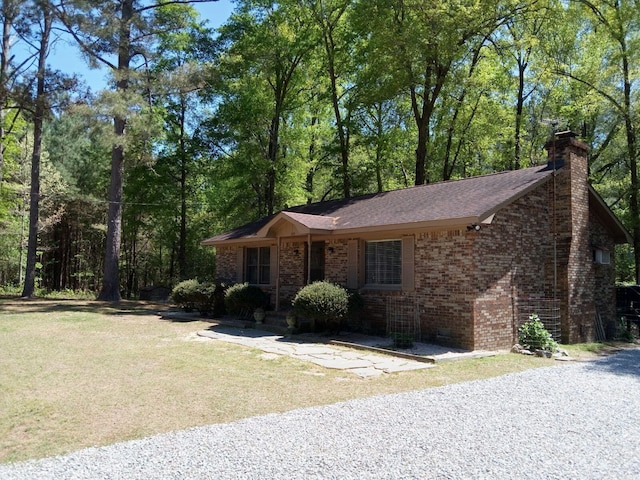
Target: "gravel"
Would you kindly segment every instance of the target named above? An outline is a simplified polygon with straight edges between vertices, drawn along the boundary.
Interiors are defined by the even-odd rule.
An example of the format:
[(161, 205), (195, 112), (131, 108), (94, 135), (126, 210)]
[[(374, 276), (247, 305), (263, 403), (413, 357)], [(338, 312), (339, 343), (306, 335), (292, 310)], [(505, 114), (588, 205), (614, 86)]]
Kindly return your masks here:
[(589, 363), (564, 363), (495, 378), (400, 394), (381, 396), (251, 418), (236, 422), (196, 428), (98, 448), (90, 448), (63, 456), (0, 466), (0, 479), (146, 479), (513, 479), (640, 479), (640, 349), (633, 349)]

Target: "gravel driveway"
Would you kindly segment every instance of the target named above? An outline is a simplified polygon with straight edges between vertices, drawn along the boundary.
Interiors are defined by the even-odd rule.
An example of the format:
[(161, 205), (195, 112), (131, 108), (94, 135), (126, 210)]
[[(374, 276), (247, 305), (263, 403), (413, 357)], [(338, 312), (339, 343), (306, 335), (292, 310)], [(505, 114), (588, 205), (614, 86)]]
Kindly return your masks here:
[(496, 378), (401, 394), (382, 396), (252, 418), (232, 423), (197, 428), (99, 448), (91, 448), (51, 459), (0, 466), (0, 479), (403, 479), (640, 479), (640, 349), (626, 351), (595, 362), (583, 363), (565, 363)]

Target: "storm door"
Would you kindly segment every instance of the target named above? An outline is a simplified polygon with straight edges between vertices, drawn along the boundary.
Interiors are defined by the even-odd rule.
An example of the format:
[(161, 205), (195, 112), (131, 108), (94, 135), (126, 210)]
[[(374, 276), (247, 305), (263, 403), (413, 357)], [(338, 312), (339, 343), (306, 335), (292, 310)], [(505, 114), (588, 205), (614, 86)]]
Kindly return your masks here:
[(325, 270), (325, 241), (320, 242), (312, 242), (310, 252), (310, 260), (308, 254), (308, 244), (305, 244), (305, 277), (308, 281), (308, 283), (312, 283), (316, 281), (324, 280)]

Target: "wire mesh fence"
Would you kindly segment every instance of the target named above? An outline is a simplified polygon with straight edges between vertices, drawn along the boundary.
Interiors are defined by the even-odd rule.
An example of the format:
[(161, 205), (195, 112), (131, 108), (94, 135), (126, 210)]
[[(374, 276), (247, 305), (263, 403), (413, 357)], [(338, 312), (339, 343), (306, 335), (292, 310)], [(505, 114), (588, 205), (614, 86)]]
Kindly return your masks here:
[(518, 300), (518, 331), (523, 324), (530, 321), (532, 316), (536, 315), (546, 329), (552, 336), (555, 341), (560, 341), (561, 338), (560, 303), (559, 299), (549, 298), (527, 298)]
[(417, 296), (411, 295), (404, 295), (400, 296), (388, 296), (386, 302), (386, 331), (393, 341), (394, 346), (398, 348), (411, 348), (413, 341), (417, 341), (421, 339), (419, 308)]

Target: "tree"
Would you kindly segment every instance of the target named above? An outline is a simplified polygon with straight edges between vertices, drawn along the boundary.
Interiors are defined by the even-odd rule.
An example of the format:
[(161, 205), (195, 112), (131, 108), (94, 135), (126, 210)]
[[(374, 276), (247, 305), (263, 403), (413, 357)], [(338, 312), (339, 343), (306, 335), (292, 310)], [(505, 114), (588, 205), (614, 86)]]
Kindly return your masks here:
[[(91, 97), (61, 107), (47, 123), (45, 131), (45, 142), (51, 166), (59, 173), (62, 182), (66, 187), (63, 192), (56, 192), (55, 204), (61, 213), (56, 223), (41, 231), (41, 243), (44, 247), (42, 259), (44, 266), (42, 278), (43, 286), (50, 289), (94, 290), (103, 268), (104, 220), (104, 193), (108, 187), (109, 162), (108, 157), (111, 147), (110, 125), (106, 116), (96, 114), (100, 109), (99, 99)], [(50, 192), (44, 191), (44, 214), (57, 214), (48, 210), (47, 199), (51, 197)], [(47, 188), (47, 176), (43, 176), (43, 189)]]
[[(205, 75), (214, 54), (212, 32), (199, 23), (197, 12), (191, 7), (183, 5), (170, 5), (157, 10), (158, 21), (162, 24), (181, 25), (180, 29), (175, 28), (158, 34), (155, 63), (151, 72), (154, 82), (164, 87), (155, 91), (154, 105), (163, 118), (164, 134), (158, 145), (159, 153), (154, 165), (155, 183), (163, 184), (163, 188), (151, 202), (160, 201), (166, 212), (157, 212), (158, 215), (167, 215), (173, 219), (177, 218), (178, 225), (170, 224), (173, 232), (164, 231), (164, 237), (174, 239), (176, 226), (178, 233), (177, 244), (172, 240), (169, 278), (187, 279), (190, 274), (188, 258), (189, 201), (198, 193), (200, 177), (198, 173), (203, 167), (200, 161), (203, 149), (197, 137), (198, 128), (203, 113), (202, 104), (199, 97)], [(177, 249), (177, 270), (173, 260)], [(175, 214), (175, 204), (179, 204), (179, 214)], [(131, 286), (127, 283), (129, 291)]]
[[(588, 0), (577, 0), (588, 20), (589, 30), (579, 39), (585, 42), (591, 42), (601, 49), (600, 55), (594, 56), (598, 63), (590, 69), (573, 69), (568, 66), (560, 66), (556, 72), (587, 87), (609, 106), (614, 121), (608, 123), (610, 130), (603, 135), (604, 141), (602, 147), (610, 146), (618, 133), (618, 123), (622, 124), (622, 133), (624, 145), (624, 154), (611, 162), (624, 161), (629, 180), (629, 189), (621, 196), (628, 198), (628, 222), (632, 232), (635, 262), (635, 275), (636, 283), (640, 283), (640, 206), (638, 170), (638, 146), (637, 142), (638, 120), (636, 111), (638, 103), (635, 73), (640, 62), (637, 49), (633, 46), (638, 42), (638, 6), (636, 2), (619, 1), (613, 2), (592, 2)], [(613, 168), (612, 164), (602, 168)]]
[(38, 52), (37, 84), (33, 125), (33, 149), (31, 166), (30, 209), (26, 274), (22, 296), (28, 298), (34, 295), (36, 261), (37, 255), (40, 191), (40, 164), (42, 147), (43, 127), (47, 105), (47, 99), (45, 90), (46, 74), (46, 63), (53, 20), (52, 9), (47, 0), (42, 0), (38, 2), (37, 8), (41, 14), (42, 25), (40, 35), (40, 43)]
[(391, 85), (389, 91), (408, 91), (417, 132), (415, 170), (415, 185), (430, 182), (428, 161), (433, 119), (447, 81), (467, 56), (506, 19), (514, 15), (520, 5), (498, 0), (479, 3), (430, 1), (417, 4), (377, 0), (360, 2), (358, 17), (367, 19), (365, 34), (369, 40), (370, 62), (376, 62), (378, 70), (387, 72), (387, 80)]
[(344, 99), (348, 92), (347, 82), (349, 78), (344, 78), (348, 72), (350, 55), (348, 47), (350, 43), (345, 37), (348, 11), (353, 2), (349, 0), (312, 0), (308, 2), (321, 34), (322, 42), (324, 48), (326, 73), (330, 86), (329, 90), (335, 119), (335, 126), (337, 134), (341, 163), (342, 193), (344, 198), (349, 198), (351, 194), (351, 181), (349, 169), (350, 135), (350, 125), (351, 109), (349, 105), (344, 110), (345, 104)]
[[(280, 182), (295, 169), (295, 163), (282, 141), (286, 123), (294, 118), (294, 111), (304, 104), (300, 93), (310, 86), (301, 70), (314, 45), (313, 27), (294, 2), (282, 2), (275, 9), (272, 1), (242, 1), (239, 10), (221, 30), (219, 42), (220, 54), (213, 88), (221, 100), (215, 115), (208, 123), (207, 137), (214, 148), (214, 152), (228, 168), (233, 170), (232, 176), (241, 175), (243, 184), (250, 185), (252, 192), (238, 191), (232, 194), (254, 197), (247, 202), (254, 206), (258, 216), (269, 215), (286, 203), (286, 199), (279, 195)], [(234, 151), (226, 163), (225, 154), (230, 146)]]
[[(131, 68), (133, 62), (139, 62), (137, 66), (143, 66), (152, 55), (150, 43), (154, 35), (167, 26), (155, 24), (153, 16), (154, 10), (160, 7), (173, 4), (195, 3), (214, 0), (193, 0), (189, 1), (171, 0), (149, 5), (136, 0), (109, 1), (95, 0), (74, 0), (60, 4), (58, 12), (67, 29), (93, 64), (98, 63), (104, 65), (113, 72), (116, 92), (123, 102), (131, 99), (130, 87), (135, 76)], [(108, 301), (119, 301), (121, 297), (119, 267), (122, 226), (122, 207), (125, 149), (126, 143), (125, 130), (130, 113), (125, 104), (116, 109), (113, 119), (114, 140), (111, 155), (111, 168), (103, 283), (97, 299)], [(116, 55), (118, 60), (114, 63), (110, 60), (110, 55)]]

